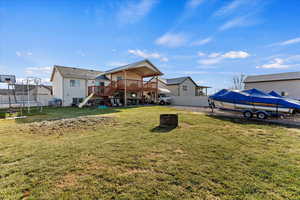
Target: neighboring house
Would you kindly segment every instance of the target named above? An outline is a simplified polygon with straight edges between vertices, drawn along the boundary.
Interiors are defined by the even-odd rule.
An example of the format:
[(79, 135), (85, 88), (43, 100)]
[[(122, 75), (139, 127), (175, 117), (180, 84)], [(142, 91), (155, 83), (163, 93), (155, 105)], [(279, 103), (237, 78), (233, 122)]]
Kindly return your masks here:
[(195, 83), (191, 77), (183, 77), (168, 79), (164, 79), (160, 77), (158, 77), (158, 84), (159, 92), (162, 93), (168, 94), (174, 96), (207, 96), (207, 89), (212, 87), (204, 86), (200, 86)]
[(12, 104), (25, 105), (29, 104), (32, 106), (37, 106), (41, 105), (46, 106), (48, 105), (48, 101), (52, 98), (52, 88), (51, 86), (39, 85), (40, 86), (34, 85), (26, 85), (16, 84), (13, 89), (0, 89), (0, 104), (4, 107), (8, 107), (10, 102)]
[(256, 88), (267, 92), (274, 91), (281, 95), (296, 99), (300, 99), (300, 72), (291, 72), (287, 73), (283, 73), (271, 74), (262, 75), (250, 76), (246, 77), (245, 82), (244, 80), (245, 88), (245, 89), (249, 89)]
[(71, 106), (75, 99), (83, 99), (92, 94), (92, 100), (107, 101), (107, 100), (113, 104), (117, 102), (120, 104), (125, 105), (132, 103), (136, 103), (144, 101), (157, 101), (158, 93), (158, 81), (154, 82), (144, 81), (144, 78), (155, 77), (163, 75), (149, 60), (144, 60), (138, 62), (112, 69), (104, 72), (59, 66), (54, 66), (51, 78), (53, 85), (53, 93), (54, 97), (62, 99), (63, 102), (63, 106)]
[(178, 78), (166, 79), (166, 83), (167, 87), (171, 92), (172, 95), (177, 96), (196, 96), (196, 91), (197, 85), (193, 80), (191, 77), (180, 77)]
[(165, 90), (170, 91), (169, 94), (171, 96), (171, 102), (173, 105), (192, 106), (208, 106), (207, 89), (210, 87), (203, 86), (199, 86), (193, 81), (191, 77), (178, 77), (180, 78), (166, 79), (165, 80), (160, 78), (158, 83), (160, 90)]
[(100, 71), (83, 69), (77, 68), (54, 65), (50, 81), (52, 82), (53, 92), (53, 96), (62, 100), (64, 106), (70, 106), (76, 99), (80, 99), (85, 98), (88, 94), (88, 86), (92, 86), (95, 85), (95, 81), (97, 76), (102, 72)]

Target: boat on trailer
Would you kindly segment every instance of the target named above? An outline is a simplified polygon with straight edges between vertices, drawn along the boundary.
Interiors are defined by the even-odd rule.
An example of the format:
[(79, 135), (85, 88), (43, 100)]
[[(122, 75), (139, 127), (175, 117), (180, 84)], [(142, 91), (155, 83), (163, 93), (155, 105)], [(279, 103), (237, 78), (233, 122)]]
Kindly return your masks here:
[(273, 91), (270, 93), (266, 93), (257, 89), (253, 89), (240, 91), (223, 89), (213, 95), (209, 96), (209, 101), (211, 106), (215, 108), (219, 108), (225, 110), (238, 111), (242, 112), (246, 118), (252, 118), (254, 114), (260, 119), (264, 119), (270, 116), (284, 114), (291, 114), (300, 113), (300, 103), (299, 101), (280, 96), (280, 95)]

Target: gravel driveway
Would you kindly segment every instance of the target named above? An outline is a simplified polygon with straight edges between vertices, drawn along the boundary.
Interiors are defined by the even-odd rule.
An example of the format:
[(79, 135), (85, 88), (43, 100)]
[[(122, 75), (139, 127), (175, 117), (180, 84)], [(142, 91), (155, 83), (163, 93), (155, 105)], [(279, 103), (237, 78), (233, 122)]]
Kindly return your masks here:
[(187, 110), (187, 111), (203, 113), (207, 115), (222, 119), (232, 119), (236, 121), (238, 120), (242, 123), (249, 122), (262, 123), (271, 124), (275, 124), (289, 127), (300, 128), (300, 116), (294, 116), (282, 118), (271, 118), (264, 120), (260, 120), (255, 118), (251, 119), (245, 119), (242, 114), (243, 113), (224, 111), (215, 108), (213, 113), (210, 108), (206, 107), (202, 107), (182, 106), (169, 106), (180, 110)]

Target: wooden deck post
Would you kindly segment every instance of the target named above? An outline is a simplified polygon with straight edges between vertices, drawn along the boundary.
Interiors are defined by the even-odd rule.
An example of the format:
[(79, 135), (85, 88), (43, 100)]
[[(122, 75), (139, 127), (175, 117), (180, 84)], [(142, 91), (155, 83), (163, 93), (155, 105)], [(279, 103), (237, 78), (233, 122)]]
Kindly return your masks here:
[(124, 70), (124, 105), (126, 108), (127, 104), (127, 81), (126, 70)]
[(143, 83), (144, 85), (143, 80), (143, 76), (141, 76), (141, 102), (144, 103), (143, 94)]
[(158, 76), (156, 76), (156, 96), (155, 101), (157, 104), (158, 100)]

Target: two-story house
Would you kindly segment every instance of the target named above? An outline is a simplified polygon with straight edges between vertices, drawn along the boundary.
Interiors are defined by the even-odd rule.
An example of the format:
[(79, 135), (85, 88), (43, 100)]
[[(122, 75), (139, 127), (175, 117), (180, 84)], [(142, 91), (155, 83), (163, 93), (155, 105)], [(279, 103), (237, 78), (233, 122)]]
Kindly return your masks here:
[[(51, 78), (53, 85), (53, 96), (62, 99), (63, 103), (63, 106), (69, 106), (79, 99), (84, 99), (88, 96), (90, 100), (98, 100), (98, 102), (105, 102), (111, 104), (118, 103), (126, 106), (131, 103), (138, 103), (148, 101), (153, 102), (157, 102), (158, 96), (158, 84), (157, 77), (164, 74), (148, 60), (143, 60), (131, 64), (115, 68), (104, 72), (59, 66), (54, 66)], [(156, 82), (146, 81), (143, 79), (155, 77)]]

